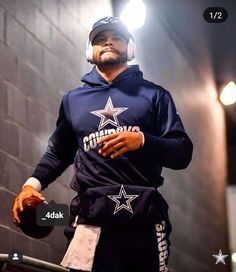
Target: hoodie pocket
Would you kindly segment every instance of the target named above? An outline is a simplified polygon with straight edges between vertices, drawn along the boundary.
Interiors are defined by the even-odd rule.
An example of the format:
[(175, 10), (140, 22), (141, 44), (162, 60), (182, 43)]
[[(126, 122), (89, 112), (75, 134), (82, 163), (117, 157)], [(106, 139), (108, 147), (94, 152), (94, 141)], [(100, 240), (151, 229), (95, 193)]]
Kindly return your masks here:
[(110, 186), (104, 186), (88, 189), (81, 195), (78, 212), (80, 217), (84, 218), (84, 223), (97, 226), (144, 226), (154, 224), (161, 219), (163, 212), (167, 212), (167, 207), (163, 207), (163, 196), (154, 188), (129, 185), (112, 185)]

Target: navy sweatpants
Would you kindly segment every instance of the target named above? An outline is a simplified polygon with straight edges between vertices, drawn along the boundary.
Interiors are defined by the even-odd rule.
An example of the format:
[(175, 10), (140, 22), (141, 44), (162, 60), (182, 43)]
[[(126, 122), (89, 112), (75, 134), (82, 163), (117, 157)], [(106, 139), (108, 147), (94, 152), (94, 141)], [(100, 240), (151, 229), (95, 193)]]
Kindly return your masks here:
[[(154, 226), (135, 228), (102, 228), (101, 234), (99, 240), (95, 253), (95, 256), (93, 264), (92, 272), (128, 272), (132, 271), (141, 272), (158, 272), (156, 271), (164, 272), (168, 272), (167, 264), (170, 251), (169, 248), (170, 246), (169, 235), (171, 231), (171, 224), (167, 221), (164, 220)], [(80, 270), (71, 269), (70, 272), (79, 272)]]

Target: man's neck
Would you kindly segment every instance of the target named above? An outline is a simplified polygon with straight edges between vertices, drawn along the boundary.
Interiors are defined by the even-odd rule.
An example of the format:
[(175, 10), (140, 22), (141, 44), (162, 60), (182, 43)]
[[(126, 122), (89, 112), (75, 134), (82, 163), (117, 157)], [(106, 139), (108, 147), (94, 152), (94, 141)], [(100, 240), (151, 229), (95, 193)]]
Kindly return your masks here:
[(96, 64), (96, 69), (101, 76), (109, 83), (110, 83), (121, 73), (128, 68), (128, 64), (126, 63), (122, 64), (116, 65), (97, 66)]

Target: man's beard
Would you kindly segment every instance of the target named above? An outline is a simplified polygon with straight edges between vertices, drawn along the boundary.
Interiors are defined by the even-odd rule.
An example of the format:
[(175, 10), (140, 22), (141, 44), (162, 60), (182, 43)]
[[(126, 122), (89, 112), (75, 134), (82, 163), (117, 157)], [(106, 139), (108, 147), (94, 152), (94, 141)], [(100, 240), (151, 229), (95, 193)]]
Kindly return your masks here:
[(127, 52), (118, 52), (117, 50), (117, 56), (116, 58), (112, 58), (102, 59), (101, 56), (98, 58), (96, 59), (95, 57), (93, 61), (94, 63), (95, 64), (99, 66), (109, 66), (109, 65), (111, 66), (126, 63), (127, 61)]

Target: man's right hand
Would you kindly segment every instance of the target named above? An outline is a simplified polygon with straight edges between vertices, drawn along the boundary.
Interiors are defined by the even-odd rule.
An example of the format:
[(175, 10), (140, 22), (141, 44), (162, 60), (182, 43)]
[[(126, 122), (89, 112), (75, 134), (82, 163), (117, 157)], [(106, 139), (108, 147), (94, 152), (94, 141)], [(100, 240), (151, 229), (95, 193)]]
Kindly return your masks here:
[(20, 224), (19, 213), (23, 211), (23, 203), (24, 199), (25, 199), (32, 196), (38, 197), (40, 199), (44, 201), (45, 200), (46, 200), (42, 194), (35, 190), (32, 186), (28, 185), (27, 185), (23, 187), (21, 191), (17, 196), (15, 199), (12, 211), (12, 215), (13, 221), (15, 224)]

